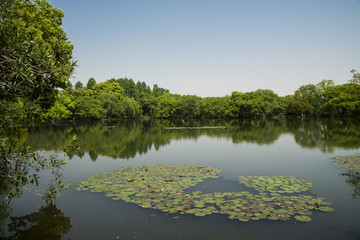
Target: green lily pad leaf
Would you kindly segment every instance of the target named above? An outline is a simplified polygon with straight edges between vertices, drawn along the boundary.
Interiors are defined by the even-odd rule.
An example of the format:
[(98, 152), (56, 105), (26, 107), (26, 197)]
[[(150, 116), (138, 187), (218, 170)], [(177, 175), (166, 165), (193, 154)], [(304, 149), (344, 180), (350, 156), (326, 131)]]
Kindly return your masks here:
[(326, 212), (330, 212), (334, 211), (334, 209), (330, 207), (326, 206), (319, 206), (321, 207), (317, 208), (318, 210)]
[(268, 218), (266, 219), (273, 220), (279, 220), (279, 217), (277, 216), (271, 215), (273, 216), (270, 215), (266, 217)]
[(294, 218), (298, 221), (305, 222), (310, 222), (312, 220), (311, 217), (307, 216), (300, 215), (296, 215)]

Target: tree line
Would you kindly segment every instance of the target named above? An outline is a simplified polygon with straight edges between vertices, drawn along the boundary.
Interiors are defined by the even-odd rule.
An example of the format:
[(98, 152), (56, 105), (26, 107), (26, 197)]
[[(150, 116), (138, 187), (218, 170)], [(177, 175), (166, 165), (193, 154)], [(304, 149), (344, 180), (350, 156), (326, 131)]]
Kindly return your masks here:
[(135, 82), (131, 79), (126, 78), (112, 79), (98, 83), (94, 78), (90, 78), (85, 86), (79, 81), (74, 86), (70, 84), (58, 93), (54, 105), (45, 111), (40, 111), (36, 117), (43, 122), (47, 122), (55, 120), (74, 119), (132, 118), (140, 118), (145, 116), (150, 118), (169, 119), (233, 118), (262, 117), (297, 116), (360, 116), (360, 80), (359, 73), (353, 71), (353, 78), (347, 84), (337, 85), (331, 80), (323, 80), (317, 84), (310, 84), (299, 87), (294, 94), (283, 97), (278, 96), (274, 91), (267, 89), (261, 89), (250, 92), (244, 92), (234, 91), (229, 95), (222, 97), (201, 97), (194, 95), (186, 95), (172, 94), (169, 90), (162, 88), (155, 84), (152, 88), (144, 82)]

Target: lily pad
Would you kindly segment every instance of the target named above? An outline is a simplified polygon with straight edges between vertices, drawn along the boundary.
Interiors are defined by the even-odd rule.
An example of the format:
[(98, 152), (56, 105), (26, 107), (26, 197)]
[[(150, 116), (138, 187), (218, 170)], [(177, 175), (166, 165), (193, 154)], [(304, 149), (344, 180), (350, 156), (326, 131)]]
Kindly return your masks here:
[(334, 209), (330, 207), (326, 206), (320, 206), (318, 209), (321, 211), (327, 212), (331, 212), (335, 210)]
[(217, 213), (227, 215), (229, 219), (236, 219), (244, 222), (265, 219), (286, 221), (296, 214), (295, 219), (299, 218), (305, 221), (310, 221), (306, 215), (311, 215), (310, 209), (315, 208), (325, 212), (333, 208), (327, 207), (328, 203), (312, 196), (300, 195), (283, 196), (279, 193), (292, 193), (305, 191), (312, 186), (311, 182), (292, 177), (284, 176), (269, 177), (265, 176), (257, 177), (239, 177), (239, 182), (258, 190), (260, 194), (252, 194), (248, 192), (229, 192), (221, 193), (217, 192), (204, 194), (200, 191), (185, 194), (185, 190), (209, 178), (217, 178), (220, 170), (206, 166), (190, 165), (179, 166), (164, 164), (137, 166), (119, 168), (112, 171), (94, 175), (86, 179), (78, 185), (77, 190), (81, 191), (88, 190), (96, 192), (104, 192), (107, 197), (117, 200), (134, 203), (144, 208), (157, 209), (168, 214), (191, 214), (201, 217)]
[(255, 189), (260, 192), (283, 193), (294, 193), (298, 192), (307, 191), (312, 185), (311, 181), (301, 180), (295, 177), (289, 176), (275, 176), (271, 177), (267, 176), (251, 176), (247, 177), (239, 176), (239, 183)]
[(312, 220), (311, 217), (307, 216), (300, 215), (296, 215), (294, 218), (298, 221), (305, 222), (310, 222)]
[(351, 171), (354, 171), (359, 172), (360, 170), (360, 155), (357, 155), (353, 156), (337, 156), (332, 158), (332, 162), (338, 167), (341, 168), (345, 168)]

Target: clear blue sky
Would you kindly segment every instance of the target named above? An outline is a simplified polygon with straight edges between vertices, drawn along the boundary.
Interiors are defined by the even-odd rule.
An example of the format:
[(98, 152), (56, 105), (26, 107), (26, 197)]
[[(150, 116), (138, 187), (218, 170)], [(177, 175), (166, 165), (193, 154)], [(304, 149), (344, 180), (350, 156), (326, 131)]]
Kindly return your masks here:
[(65, 11), (63, 26), (69, 38), (75, 46), (74, 54), (79, 66), (71, 82), (82, 81), (85, 85), (90, 77), (94, 77), (98, 83), (113, 78), (129, 77), (136, 81), (144, 81), (151, 86), (155, 84), (168, 89), (173, 93), (197, 95), (202, 97), (230, 95), (232, 91), (246, 92), (260, 89), (270, 89), (282, 96), (291, 94), (302, 85), (315, 84), (324, 79), (333, 79), (337, 85), (345, 83), (352, 77), (350, 70), (354, 68), (360, 71), (360, 0), (101, 0), (49, 0), (54, 6)]

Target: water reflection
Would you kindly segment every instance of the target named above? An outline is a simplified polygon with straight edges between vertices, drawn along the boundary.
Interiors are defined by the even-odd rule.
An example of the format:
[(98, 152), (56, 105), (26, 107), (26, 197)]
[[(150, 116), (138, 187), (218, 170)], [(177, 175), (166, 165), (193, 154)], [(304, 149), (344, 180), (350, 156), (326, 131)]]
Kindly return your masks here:
[(5, 235), (5, 231), (4, 227), (6, 224), (6, 220), (10, 217), (11, 211), (12, 210), (9, 203), (5, 197), (0, 195), (0, 236), (4, 236)]
[(352, 195), (353, 198), (357, 198), (360, 197), (360, 173), (358, 172), (349, 171), (341, 174), (341, 176), (345, 176), (346, 177), (345, 182), (349, 185), (354, 189), (354, 191)]
[(288, 131), (292, 133), (297, 144), (305, 148), (320, 149), (322, 152), (329, 153), (333, 152), (335, 148), (350, 149), (354, 149), (359, 148), (360, 144), (360, 125), (359, 119), (303, 119), (305, 120), (292, 121), (288, 121)]
[[(359, 119), (296, 119), (292, 120), (280, 119), (271, 120), (267, 119), (247, 120), (222, 121), (218, 120), (209, 121), (175, 122), (165, 121), (117, 122), (74, 124), (66, 124), (44, 128), (34, 128), (22, 131), (21, 138), (17, 141), (30, 145), (35, 150), (58, 150), (76, 134), (82, 149), (77, 155), (81, 157), (87, 152), (94, 162), (99, 155), (115, 158), (132, 158), (139, 154), (145, 154), (152, 148), (158, 149), (174, 140), (189, 139), (195, 140), (202, 136), (231, 139), (234, 144), (247, 143), (262, 145), (272, 145), (283, 134), (292, 134), (297, 144), (305, 148), (318, 149), (327, 153), (333, 152), (335, 148), (350, 149), (360, 148), (360, 124)], [(193, 127), (202, 126), (224, 126), (228, 128), (195, 129), (168, 129), (173, 126)]]
[(67, 233), (71, 230), (72, 226), (70, 221), (70, 217), (66, 217), (62, 211), (55, 206), (43, 206), (36, 212), (26, 215), (19, 217), (10, 217), (10, 222), (7, 227), (8, 228), (9, 236), (1, 239), (8, 240), (12, 240), (19, 239), (23, 240), (30, 239), (44, 240), (53, 239), (60, 239)]

